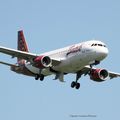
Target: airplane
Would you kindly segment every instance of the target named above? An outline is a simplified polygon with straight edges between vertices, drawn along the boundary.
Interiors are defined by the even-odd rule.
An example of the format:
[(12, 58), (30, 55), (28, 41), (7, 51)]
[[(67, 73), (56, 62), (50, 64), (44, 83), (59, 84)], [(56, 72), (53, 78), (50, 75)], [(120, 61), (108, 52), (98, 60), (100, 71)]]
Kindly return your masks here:
[(75, 81), (72, 81), (71, 86), (73, 88), (79, 89), (81, 84), (77, 81), (81, 78), (82, 75), (87, 76), (85, 75), (89, 75), (91, 80), (98, 82), (102, 82), (116, 77), (120, 77), (120, 73), (111, 72), (105, 69), (100, 68), (96, 68), (93, 66), (97, 65), (107, 57), (108, 53), (109, 52), (107, 47), (106, 44), (98, 40), (91, 40), (72, 45), (71, 45), (67, 47), (48, 52), (40, 54), (38, 54), (30, 53), (24, 36), (23, 30), (19, 30), (21, 31), (18, 31), (18, 37), (17, 50), (1, 46), (0, 47), (0, 52), (8, 55), (12, 56), (12, 58), (16, 57), (17, 59), (17, 63), (15, 64), (11, 64), (6, 62), (0, 61), (0, 63), (6, 65), (10, 67), (11, 71), (21, 74), (29, 76), (35, 77), (35, 80), (39, 80), (43, 81), (45, 77), (49, 76), (50, 75), (55, 75), (54, 81), (55, 80), (59, 79), (58, 80), (62, 82), (64, 82), (64, 75), (71, 73), (76, 74), (76, 78)]

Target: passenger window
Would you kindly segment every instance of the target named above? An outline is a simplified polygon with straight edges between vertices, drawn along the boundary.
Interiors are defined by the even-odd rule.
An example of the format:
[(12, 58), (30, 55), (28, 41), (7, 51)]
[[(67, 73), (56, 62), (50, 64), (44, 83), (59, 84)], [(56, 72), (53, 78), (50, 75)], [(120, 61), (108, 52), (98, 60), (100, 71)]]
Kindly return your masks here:
[(102, 44), (98, 44), (98, 46), (104, 46)]
[(94, 44), (94, 46), (97, 46), (97, 44)]

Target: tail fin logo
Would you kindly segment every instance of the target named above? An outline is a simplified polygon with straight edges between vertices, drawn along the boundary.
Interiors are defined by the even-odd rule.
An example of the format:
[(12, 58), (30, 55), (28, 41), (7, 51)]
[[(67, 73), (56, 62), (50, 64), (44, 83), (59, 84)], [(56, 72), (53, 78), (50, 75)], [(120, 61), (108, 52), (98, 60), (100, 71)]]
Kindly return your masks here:
[(24, 31), (18, 31), (18, 50), (22, 51), (29, 52), (28, 49), (27, 44), (25, 40), (25, 38), (23, 32)]
[[(29, 52), (28, 49), (27, 43), (26, 43), (24, 35), (22, 30), (20, 31), (18, 31), (18, 44), (17, 49), (21, 51), (28, 52)], [(20, 65), (24, 65), (25, 64), (25, 60), (20, 58), (17, 58), (17, 63)]]

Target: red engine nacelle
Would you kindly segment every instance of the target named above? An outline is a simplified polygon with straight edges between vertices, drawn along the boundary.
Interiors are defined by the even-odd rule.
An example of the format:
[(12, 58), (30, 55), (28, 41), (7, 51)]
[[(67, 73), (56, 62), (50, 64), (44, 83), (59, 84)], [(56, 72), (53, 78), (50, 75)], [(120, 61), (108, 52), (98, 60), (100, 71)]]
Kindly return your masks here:
[(100, 82), (104, 81), (108, 78), (109, 74), (107, 70), (103, 69), (92, 69), (90, 73), (90, 79), (97, 82)]
[(51, 57), (45, 56), (39, 56), (37, 57), (33, 60), (34, 64), (32, 64), (36, 67), (41, 68), (46, 68), (51, 66), (52, 62), (53, 61), (49, 58)]

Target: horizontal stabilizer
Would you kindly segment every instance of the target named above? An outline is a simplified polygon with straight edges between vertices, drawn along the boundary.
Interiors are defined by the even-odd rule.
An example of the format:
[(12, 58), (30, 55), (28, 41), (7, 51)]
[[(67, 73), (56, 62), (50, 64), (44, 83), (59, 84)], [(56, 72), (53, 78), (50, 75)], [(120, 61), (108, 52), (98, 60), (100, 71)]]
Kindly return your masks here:
[(11, 64), (6, 62), (0, 61), (0, 64), (3, 64), (11, 67), (12, 66), (17, 66), (13, 64)]

